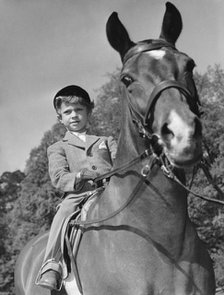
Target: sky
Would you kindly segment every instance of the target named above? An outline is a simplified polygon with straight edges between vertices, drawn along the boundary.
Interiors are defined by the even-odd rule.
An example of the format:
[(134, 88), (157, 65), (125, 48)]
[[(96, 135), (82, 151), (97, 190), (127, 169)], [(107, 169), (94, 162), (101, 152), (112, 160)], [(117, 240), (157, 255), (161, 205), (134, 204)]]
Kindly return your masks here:
[[(134, 42), (146, 39), (157, 38), (160, 33), (162, 20), (165, 10), (165, 0), (0, 0), (0, 175), (6, 171), (24, 170), (26, 162), (32, 149), (38, 146), (45, 132), (49, 130), (56, 122), (56, 118), (52, 103), (53, 96), (63, 87), (73, 84), (79, 85), (88, 91), (92, 99), (96, 98), (98, 89), (107, 81), (107, 73), (113, 73), (117, 67), (121, 66), (120, 57), (110, 46), (106, 38), (105, 27), (108, 18), (113, 11), (117, 11), (120, 19), (128, 31), (131, 38)], [(209, 65), (219, 64), (224, 68), (224, 0), (170, 0), (180, 10), (183, 21), (183, 31), (176, 44), (177, 48), (191, 56), (197, 64), (196, 70), (200, 73), (204, 73)]]

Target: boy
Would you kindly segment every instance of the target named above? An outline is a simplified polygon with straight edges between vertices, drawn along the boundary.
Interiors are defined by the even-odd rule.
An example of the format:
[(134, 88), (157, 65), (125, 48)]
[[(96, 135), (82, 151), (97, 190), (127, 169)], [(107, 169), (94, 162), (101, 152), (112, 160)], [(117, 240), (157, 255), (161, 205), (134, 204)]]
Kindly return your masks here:
[(88, 134), (87, 127), (94, 104), (91, 100), (87, 92), (79, 86), (71, 85), (60, 90), (54, 97), (54, 105), (59, 121), (66, 127), (67, 131), (63, 139), (48, 147), (49, 173), (53, 186), (65, 193), (65, 197), (60, 206), (53, 220), (50, 231), (43, 264), (37, 284), (51, 290), (59, 290), (62, 280), (62, 268), (60, 264), (61, 252), (60, 243), (62, 226), (66, 218), (71, 214), (76, 211), (77, 207), (89, 193), (95, 189), (92, 184), (92, 180), (100, 175), (110, 171), (112, 167), (112, 163), (115, 158), (117, 147), (116, 143), (112, 137), (101, 137)]

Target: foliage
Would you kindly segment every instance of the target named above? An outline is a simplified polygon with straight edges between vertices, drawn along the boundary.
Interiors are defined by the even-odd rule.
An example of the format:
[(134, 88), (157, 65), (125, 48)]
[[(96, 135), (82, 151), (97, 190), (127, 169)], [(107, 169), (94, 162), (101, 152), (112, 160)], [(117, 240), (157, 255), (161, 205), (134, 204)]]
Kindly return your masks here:
[(10, 173), (12, 172), (5, 172), (1, 175), (0, 180), (0, 211), (5, 213), (13, 208), (13, 204), (17, 197), (20, 189), (20, 184), (23, 179), (24, 179), (25, 175), (24, 173), (18, 170), (17, 171)]
[(21, 183), (25, 177), (25, 174), (18, 170), (14, 172), (5, 172), (1, 175), (0, 180), (0, 291), (10, 290), (12, 285), (12, 271), (11, 271), (14, 267), (14, 260), (12, 256), (12, 252), (10, 246), (11, 244), (9, 236), (10, 235), (10, 231), (8, 226), (9, 220), (8, 216), (13, 209), (14, 208), (14, 204), (18, 196), (21, 189)]
[(121, 110), (120, 97), (119, 77), (118, 73), (118, 69), (113, 73), (108, 75), (109, 81), (103, 85), (99, 91), (97, 99), (96, 107), (94, 109), (92, 118), (91, 123), (91, 130), (94, 134), (107, 135), (107, 136), (111, 135), (116, 138), (118, 138), (120, 127), (120, 119), (121, 115), (120, 110)]
[[(13, 270), (16, 257), (27, 241), (33, 236), (48, 229), (61, 196), (52, 186), (48, 174), (48, 166), (46, 150), (48, 146), (62, 138), (65, 132), (64, 128), (58, 123), (44, 134), (39, 146), (32, 149), (24, 173), (19, 171), (3, 173), (0, 179), (0, 209), (1, 213), (0, 222), (0, 291), (7, 291), (12, 292), (13, 282)], [(222, 115), (224, 106), (224, 71), (220, 66), (209, 67), (205, 74), (195, 73), (195, 79), (199, 94), (201, 98), (203, 114), (202, 119), (205, 139), (209, 152), (207, 156), (211, 166), (210, 170), (217, 184), (224, 190), (224, 120)], [(197, 227), (199, 235), (207, 245), (214, 261), (217, 285), (224, 286), (224, 237), (223, 233), (224, 217), (224, 208), (195, 198), (190, 194), (189, 199), (189, 214), (192, 221)], [(95, 108), (92, 115), (91, 131), (96, 134), (111, 135), (118, 137), (120, 126), (120, 94), (118, 70), (108, 76), (108, 81), (99, 90)], [(221, 198), (207, 181), (202, 171), (199, 171), (195, 178), (193, 188), (195, 192), (214, 198)]]
[[(210, 172), (216, 184), (224, 191), (224, 120), (223, 116), (224, 106), (224, 71), (218, 64), (213, 67), (209, 67), (207, 72), (203, 75), (196, 74), (196, 82), (202, 104), (202, 109), (204, 113), (202, 117), (203, 127), (203, 132), (205, 140), (206, 149), (205, 150), (207, 159), (210, 165)], [(224, 219), (224, 206), (217, 205), (203, 201), (194, 199), (190, 195), (189, 207), (189, 211), (192, 221), (196, 224), (200, 238), (206, 243), (213, 258), (216, 276), (216, 281), (218, 286), (224, 286), (224, 237), (223, 233)], [(219, 195), (215, 189), (207, 181), (202, 171), (199, 171), (194, 183), (193, 190), (201, 194), (211, 198), (215, 198), (224, 200), (223, 196)]]

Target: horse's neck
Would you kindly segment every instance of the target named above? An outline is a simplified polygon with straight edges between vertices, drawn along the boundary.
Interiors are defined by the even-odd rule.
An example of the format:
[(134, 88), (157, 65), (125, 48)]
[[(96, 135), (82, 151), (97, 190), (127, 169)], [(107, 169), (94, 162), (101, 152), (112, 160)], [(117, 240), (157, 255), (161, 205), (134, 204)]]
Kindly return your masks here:
[[(138, 223), (138, 220), (144, 220), (144, 225), (148, 228), (160, 230), (159, 228), (162, 227), (160, 233), (164, 235), (169, 232), (168, 227), (176, 226), (176, 230), (180, 233), (184, 230), (186, 218), (187, 218), (187, 199), (186, 192), (176, 183), (165, 176), (158, 165), (156, 164), (145, 180), (142, 180), (141, 171), (142, 167), (148, 163), (150, 164), (153, 158), (151, 157), (126, 170), (126, 171), (117, 176), (111, 178), (111, 191), (110, 195), (111, 199), (111, 205), (114, 210), (118, 208), (135, 192), (134, 202), (125, 210), (120, 215), (118, 219), (126, 216), (128, 209), (134, 221)], [(148, 147), (144, 145), (144, 140), (140, 138), (138, 134), (134, 134), (130, 127), (121, 134), (118, 145), (117, 158), (115, 164), (115, 168), (116, 168), (131, 161), (140, 155), (140, 153), (147, 149)], [(163, 222), (167, 223), (166, 227), (167, 232), (163, 233), (162, 229), (164, 228)], [(180, 174), (184, 173), (179, 171)]]
[(187, 203), (187, 195), (185, 190), (177, 183), (165, 176), (162, 171), (158, 164), (155, 164), (149, 172), (145, 179), (142, 175), (142, 168), (149, 163), (149, 167), (152, 162), (152, 158), (151, 158), (139, 164), (132, 167), (132, 168), (125, 170), (113, 177), (112, 176), (111, 183), (112, 187), (116, 189), (116, 194), (113, 198), (116, 202), (120, 202), (122, 203), (135, 191), (138, 196), (136, 198), (134, 207), (141, 209), (141, 206), (145, 206), (146, 203), (149, 210), (152, 211), (152, 216), (156, 212), (169, 209), (171, 212), (175, 212), (175, 216), (177, 217), (179, 211), (181, 216), (186, 213)]
[(127, 205), (115, 218), (113, 222), (118, 225), (123, 224), (149, 237), (161, 245), (167, 245), (167, 249), (172, 252), (174, 256), (178, 254), (182, 246), (186, 232), (188, 220), (189, 220), (187, 210), (187, 198), (185, 193), (181, 187), (163, 175), (162, 170), (158, 167), (154, 167), (146, 180), (143, 180), (136, 168), (135, 172), (129, 172), (120, 176), (112, 177), (110, 184), (111, 189), (110, 191), (109, 212), (112, 212), (121, 207), (130, 200)]
[[(167, 227), (176, 225), (179, 232), (183, 231), (187, 215), (187, 196), (185, 190), (180, 187), (181, 186), (165, 176), (157, 163), (144, 181), (140, 171), (147, 163), (151, 164), (152, 156), (127, 169), (120, 174), (111, 178), (109, 191), (110, 205), (110, 210), (115, 210), (124, 204), (133, 194), (135, 194), (134, 201), (126, 209), (119, 214), (118, 219), (128, 216), (127, 212), (132, 216), (132, 220), (144, 220), (145, 227), (154, 228), (163, 227), (162, 221), (166, 222), (169, 220)], [(123, 122), (119, 140), (118, 143), (118, 150), (114, 168), (118, 168), (122, 165), (129, 163), (136, 158), (149, 147), (145, 140), (139, 136), (137, 129), (128, 116), (128, 112), (124, 112)]]
[(127, 123), (124, 119), (123, 123), (118, 142), (118, 147), (115, 164), (115, 167), (119, 167), (121, 164), (125, 164), (136, 158), (146, 149), (145, 144), (145, 140), (140, 137), (136, 130), (136, 126), (135, 126), (127, 120)]

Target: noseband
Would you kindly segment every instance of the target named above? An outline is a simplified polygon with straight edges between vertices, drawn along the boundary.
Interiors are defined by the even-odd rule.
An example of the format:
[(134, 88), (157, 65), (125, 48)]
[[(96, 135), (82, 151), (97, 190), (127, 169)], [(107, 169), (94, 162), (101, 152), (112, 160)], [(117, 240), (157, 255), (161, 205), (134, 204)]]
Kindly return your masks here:
[(147, 123), (153, 106), (156, 102), (160, 96), (162, 92), (166, 90), (171, 88), (175, 88), (178, 90), (186, 97), (187, 101), (189, 101), (189, 99), (192, 99), (192, 96), (190, 92), (182, 83), (172, 80), (165, 80), (155, 86), (150, 96), (146, 109), (146, 113), (144, 117), (144, 121), (143, 122), (144, 126), (147, 126)]
[[(168, 89), (173, 88), (177, 89), (182, 95), (184, 95), (188, 102), (195, 98), (182, 82), (177, 81), (173, 80), (164, 80), (155, 86), (148, 100), (146, 108), (146, 112), (143, 117), (134, 106), (130, 99), (129, 94), (126, 87), (124, 89), (128, 104), (130, 112), (132, 115), (133, 122), (138, 126), (140, 134), (149, 138), (153, 137), (152, 136), (152, 131), (149, 125), (149, 119), (152, 112), (152, 109), (158, 99), (162, 93), (164, 91)], [(148, 41), (143, 41), (139, 43), (130, 49), (125, 55), (123, 59), (124, 64), (133, 56), (142, 52), (150, 51), (163, 48), (163, 47), (170, 48), (176, 51), (178, 50), (171, 44), (163, 40), (146, 40)], [(193, 111), (199, 118), (200, 113), (196, 110)]]

